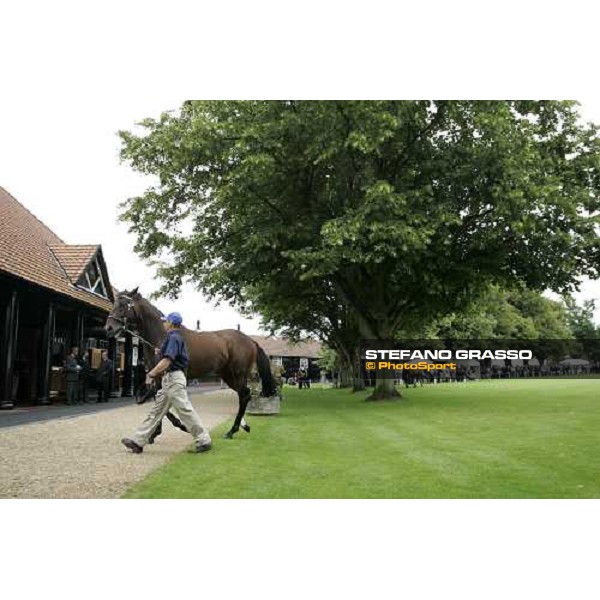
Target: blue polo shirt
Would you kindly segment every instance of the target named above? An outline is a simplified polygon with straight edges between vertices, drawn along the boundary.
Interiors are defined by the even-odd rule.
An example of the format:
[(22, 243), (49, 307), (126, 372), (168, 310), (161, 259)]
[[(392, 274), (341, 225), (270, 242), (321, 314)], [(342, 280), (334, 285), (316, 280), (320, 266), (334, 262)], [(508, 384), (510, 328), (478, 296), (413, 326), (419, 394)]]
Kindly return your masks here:
[(169, 372), (180, 370), (185, 371), (189, 363), (189, 357), (186, 344), (180, 331), (178, 330), (172, 330), (168, 332), (161, 348), (161, 358), (171, 358), (171, 364), (167, 370)]

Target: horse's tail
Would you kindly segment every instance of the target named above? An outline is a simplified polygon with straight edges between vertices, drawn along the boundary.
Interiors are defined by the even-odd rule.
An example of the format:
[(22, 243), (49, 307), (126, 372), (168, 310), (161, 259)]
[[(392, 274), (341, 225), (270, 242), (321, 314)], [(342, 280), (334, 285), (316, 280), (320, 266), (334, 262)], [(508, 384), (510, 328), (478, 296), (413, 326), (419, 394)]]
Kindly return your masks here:
[(261, 379), (262, 387), (261, 395), (264, 397), (270, 397), (275, 395), (277, 390), (276, 384), (271, 371), (270, 360), (260, 345), (256, 341), (255, 343), (257, 350), (257, 367)]

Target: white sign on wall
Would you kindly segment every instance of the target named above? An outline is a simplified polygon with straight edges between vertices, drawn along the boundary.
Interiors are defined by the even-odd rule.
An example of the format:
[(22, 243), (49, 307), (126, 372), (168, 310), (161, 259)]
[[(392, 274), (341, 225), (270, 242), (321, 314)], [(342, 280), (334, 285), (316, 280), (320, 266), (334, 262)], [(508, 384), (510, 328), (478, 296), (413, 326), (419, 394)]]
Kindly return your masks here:
[(308, 358), (300, 358), (300, 369), (304, 369), (304, 370), (308, 369), (309, 363), (309, 362)]

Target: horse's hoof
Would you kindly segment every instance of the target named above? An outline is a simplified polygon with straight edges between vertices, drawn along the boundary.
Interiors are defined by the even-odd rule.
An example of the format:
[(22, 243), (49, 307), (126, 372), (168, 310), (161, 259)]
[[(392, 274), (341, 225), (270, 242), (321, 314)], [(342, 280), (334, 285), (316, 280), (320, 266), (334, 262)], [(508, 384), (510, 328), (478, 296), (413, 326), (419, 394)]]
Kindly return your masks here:
[(233, 434), (232, 432), (228, 432), (223, 436), (225, 440), (226, 439), (231, 439), (233, 438)]
[(250, 433), (251, 429), (249, 425), (246, 424), (241, 426), (243, 430), (247, 432), (248, 433)]

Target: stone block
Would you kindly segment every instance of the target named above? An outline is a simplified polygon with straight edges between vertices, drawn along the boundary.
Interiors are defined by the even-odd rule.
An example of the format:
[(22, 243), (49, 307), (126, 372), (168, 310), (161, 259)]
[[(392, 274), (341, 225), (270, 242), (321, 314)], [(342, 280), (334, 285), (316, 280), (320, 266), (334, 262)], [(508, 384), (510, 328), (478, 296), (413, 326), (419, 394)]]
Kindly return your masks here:
[(267, 398), (265, 397), (258, 397), (253, 395), (253, 396), (247, 406), (246, 413), (252, 415), (270, 415), (279, 414), (281, 401), (279, 395), (272, 396)]

